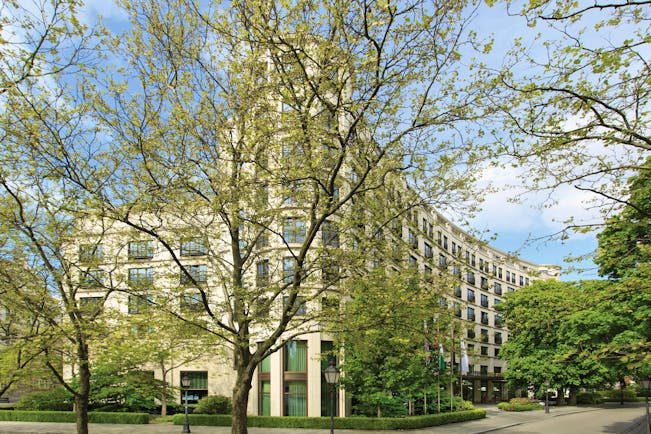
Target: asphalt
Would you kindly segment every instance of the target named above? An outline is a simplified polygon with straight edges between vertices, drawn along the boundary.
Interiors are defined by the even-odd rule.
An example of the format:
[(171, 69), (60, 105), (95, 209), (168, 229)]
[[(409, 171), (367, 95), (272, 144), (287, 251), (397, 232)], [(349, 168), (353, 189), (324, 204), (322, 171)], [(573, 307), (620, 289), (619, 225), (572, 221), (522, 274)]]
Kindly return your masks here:
[[(625, 434), (644, 434), (644, 406), (640, 403), (622, 405), (622, 411), (616, 411), (615, 406), (585, 407), (564, 406), (560, 407), (551, 407), (549, 415), (542, 411), (516, 412), (504, 412), (493, 406), (479, 406), (487, 410), (487, 415), (484, 419), (416, 430), (409, 430), (404, 432), (418, 434), (434, 434), (438, 433), (457, 434), (476, 434), (496, 432), (529, 423), (535, 423), (551, 417), (559, 417), (573, 414), (598, 411), (608, 407), (613, 413), (614, 419), (618, 419), (618, 433)], [(154, 423), (146, 425), (89, 424), (89, 433), (94, 434), (176, 434), (181, 433), (183, 427), (169, 423)], [(0, 434), (23, 434), (27, 433), (36, 434), (76, 434), (76, 427), (73, 423), (7, 422), (2, 421), (0, 425)], [(250, 434), (327, 434), (330, 430), (314, 429), (249, 428)], [(191, 432), (197, 434), (230, 434), (230, 427), (218, 427), (190, 426)], [(379, 434), (394, 433), (394, 431), (381, 430), (373, 431), (343, 430), (334, 430), (339, 434)]]

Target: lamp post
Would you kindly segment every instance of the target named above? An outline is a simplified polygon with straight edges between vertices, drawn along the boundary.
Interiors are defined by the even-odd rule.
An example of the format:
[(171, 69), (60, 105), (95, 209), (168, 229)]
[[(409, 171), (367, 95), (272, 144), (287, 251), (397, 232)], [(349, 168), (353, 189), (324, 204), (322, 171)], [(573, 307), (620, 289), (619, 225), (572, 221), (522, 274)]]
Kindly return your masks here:
[(329, 366), (323, 371), (326, 383), (328, 383), (331, 387), (331, 398), (330, 433), (334, 434), (334, 423), (335, 401), (335, 393), (336, 385), (339, 381), (340, 373), (339, 369), (335, 365), (334, 360), (331, 360)]
[(651, 434), (651, 422), (649, 410), (649, 391), (651, 387), (651, 377), (648, 376), (647, 378), (642, 380), (642, 384), (645, 391), (645, 396), (646, 418), (646, 434)]
[(187, 374), (183, 374), (181, 378), (181, 385), (184, 391), (184, 407), (185, 419), (183, 428), (182, 433), (191, 433), (189, 422), (188, 411), (188, 389), (190, 386), (191, 381)]
[(545, 393), (545, 413), (549, 413), (549, 390), (550, 382), (548, 379), (545, 383), (545, 388), (546, 386)]

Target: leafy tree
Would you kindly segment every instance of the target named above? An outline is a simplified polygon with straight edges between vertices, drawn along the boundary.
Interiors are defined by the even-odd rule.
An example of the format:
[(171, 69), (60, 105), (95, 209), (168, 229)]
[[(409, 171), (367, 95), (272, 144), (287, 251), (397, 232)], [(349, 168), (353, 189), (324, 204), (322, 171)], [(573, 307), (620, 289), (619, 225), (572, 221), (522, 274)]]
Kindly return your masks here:
[[(618, 209), (628, 201), (624, 182), (633, 170), (650, 171), (648, 157), (651, 147), (648, 104), (651, 75), (649, 71), (646, 52), (649, 44), (650, 22), (648, 1), (634, 2), (622, 1), (585, 3), (566, 1), (514, 1), (498, 2), (490, 0), (489, 5), (506, 3), (510, 12), (525, 18), (529, 27), (541, 30), (533, 44), (520, 37), (504, 60), (504, 67), (496, 77), (495, 86), (503, 90), (503, 97), (489, 97), (491, 111), (499, 107), (504, 116), (489, 118), (499, 146), (495, 148), (497, 154), (510, 157), (508, 163), (529, 169), (528, 186), (533, 189), (555, 189), (563, 185), (594, 193), (606, 212)], [(591, 228), (580, 223), (569, 224), (579, 230)], [(500, 129), (493, 129), (496, 122)]]
[[(447, 348), (454, 316), (447, 309), (445, 298), (449, 285), (440, 276), (419, 282), (416, 275), (408, 273), (391, 273), (390, 268), (378, 267), (364, 279), (354, 283), (351, 300), (345, 304), (344, 314), (347, 327), (338, 335), (346, 354), (342, 367), (346, 374), (341, 383), (355, 402), (355, 410), (367, 415), (370, 407), (374, 416), (395, 416), (396, 404), (401, 411), (407, 411), (402, 404), (406, 401), (411, 400), (427, 391), (436, 396), (436, 376), (433, 372), (438, 368), (438, 351), (434, 348), (436, 342)], [(448, 376), (440, 376), (441, 384), (446, 384)], [(430, 353), (425, 348), (425, 341), (430, 342)], [(425, 363), (429, 356), (430, 364)]]
[[(322, 297), (346, 298), (345, 279), (363, 275), (371, 259), (383, 258), (387, 250), (373, 247), (373, 240), (387, 235), (390, 223), (423, 203), (462, 203), (471, 196), (467, 186), (474, 175), (470, 167), (477, 159), (456, 124), (474, 117), (479, 95), (458, 53), (474, 46), (475, 36), (467, 27), (473, 4), (462, 2), (391, 4), (383, 2), (238, 2), (221, 5), (177, 0), (119, 2), (131, 19), (132, 27), (110, 45), (116, 69), (96, 70), (84, 91), (95, 108), (95, 118), (110, 142), (105, 145), (116, 163), (111, 180), (100, 193), (96, 185), (84, 187), (98, 199), (97, 217), (116, 221), (159, 242), (178, 267), (187, 285), (195, 290), (202, 315), (189, 316), (170, 304), (162, 306), (178, 317), (207, 329), (226, 343), (234, 358), (233, 433), (245, 433), (247, 404), (254, 370), (266, 356), (282, 347), (285, 341), (318, 329)], [(212, 277), (206, 284), (197, 280), (179, 258), (178, 238), (207, 234), (204, 247)], [(261, 279), (253, 277), (260, 263)], [(287, 262), (272, 261), (286, 255)], [(411, 194), (408, 185), (420, 194)]]
[[(641, 272), (641, 267), (651, 262), (651, 204), (651, 170), (642, 170), (629, 180), (628, 197), (627, 204), (620, 213), (609, 218), (606, 222), (605, 228), (597, 235), (599, 246), (594, 262), (599, 265), (599, 271), (601, 275), (617, 279), (623, 278)], [(651, 168), (651, 156), (646, 162)]]

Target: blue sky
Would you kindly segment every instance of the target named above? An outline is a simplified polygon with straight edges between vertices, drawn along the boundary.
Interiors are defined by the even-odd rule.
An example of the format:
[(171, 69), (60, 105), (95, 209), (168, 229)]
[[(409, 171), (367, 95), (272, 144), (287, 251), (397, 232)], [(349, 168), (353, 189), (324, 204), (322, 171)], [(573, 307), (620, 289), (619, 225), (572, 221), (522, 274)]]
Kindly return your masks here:
[[(515, 169), (501, 169), (491, 168), (483, 171), (480, 183), (490, 182), (500, 190), (484, 198), (483, 209), (471, 222), (473, 228), (496, 237), (489, 243), (502, 251), (516, 254), (524, 259), (538, 263), (560, 265), (565, 270), (575, 267), (586, 268), (583, 272), (572, 272), (562, 275), (561, 279), (566, 280), (598, 278), (595, 266), (591, 261), (568, 262), (567, 258), (590, 254), (596, 247), (595, 233), (573, 234), (563, 241), (548, 238), (565, 227), (562, 222), (573, 215), (580, 222), (593, 222), (601, 220), (599, 214), (591, 209), (587, 202), (590, 198), (588, 194), (568, 187), (559, 189), (550, 196), (546, 193), (528, 194), (523, 191), (522, 182), (528, 175)], [(523, 18), (508, 15), (504, 3), (491, 8), (481, 4), (472, 28), (480, 34), (492, 34), (495, 39), (494, 49), (488, 60), (499, 64), (516, 36), (533, 36), (536, 32), (527, 26)], [(88, 0), (82, 11), (84, 20), (88, 23), (94, 22), (98, 15), (102, 15), (104, 23), (115, 30), (127, 25), (125, 14), (109, 0)], [(509, 202), (518, 197), (519, 203)], [(454, 215), (447, 215), (451, 220), (455, 221)]]

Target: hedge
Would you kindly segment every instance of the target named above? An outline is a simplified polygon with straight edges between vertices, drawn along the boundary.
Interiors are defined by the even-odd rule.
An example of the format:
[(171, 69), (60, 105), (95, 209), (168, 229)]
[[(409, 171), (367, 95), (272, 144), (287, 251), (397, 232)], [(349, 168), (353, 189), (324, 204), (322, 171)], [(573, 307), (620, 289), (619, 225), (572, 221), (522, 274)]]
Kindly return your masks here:
[(545, 407), (538, 403), (522, 404), (515, 404), (506, 402), (502, 402), (497, 405), (497, 408), (506, 411), (512, 411), (516, 412), (521, 411), (527, 411), (540, 410)]
[[(12, 410), (10, 411), (4, 411), (0, 412), (0, 421), (19, 421), (42, 422), (63, 422), (76, 423), (76, 415), (74, 412), (60, 411), (22, 411)], [(145, 413), (121, 413), (117, 412), (113, 413), (105, 412), (89, 412), (89, 422), (94, 423), (119, 424), (149, 424), (149, 415)]]
[[(382, 430), (415, 429), (466, 421), (485, 418), (486, 413), (485, 409), (476, 409), (445, 413), (401, 418), (383, 418), (357, 417), (335, 418), (334, 423), (335, 429)], [(248, 427), (285, 428), (328, 429), (330, 425), (330, 417), (284, 417), (262, 416), (248, 416)], [(231, 426), (231, 415), (224, 415), (188, 414), (190, 425), (203, 426)], [(175, 414), (173, 418), (174, 425), (183, 425), (186, 417), (182, 414)]]

